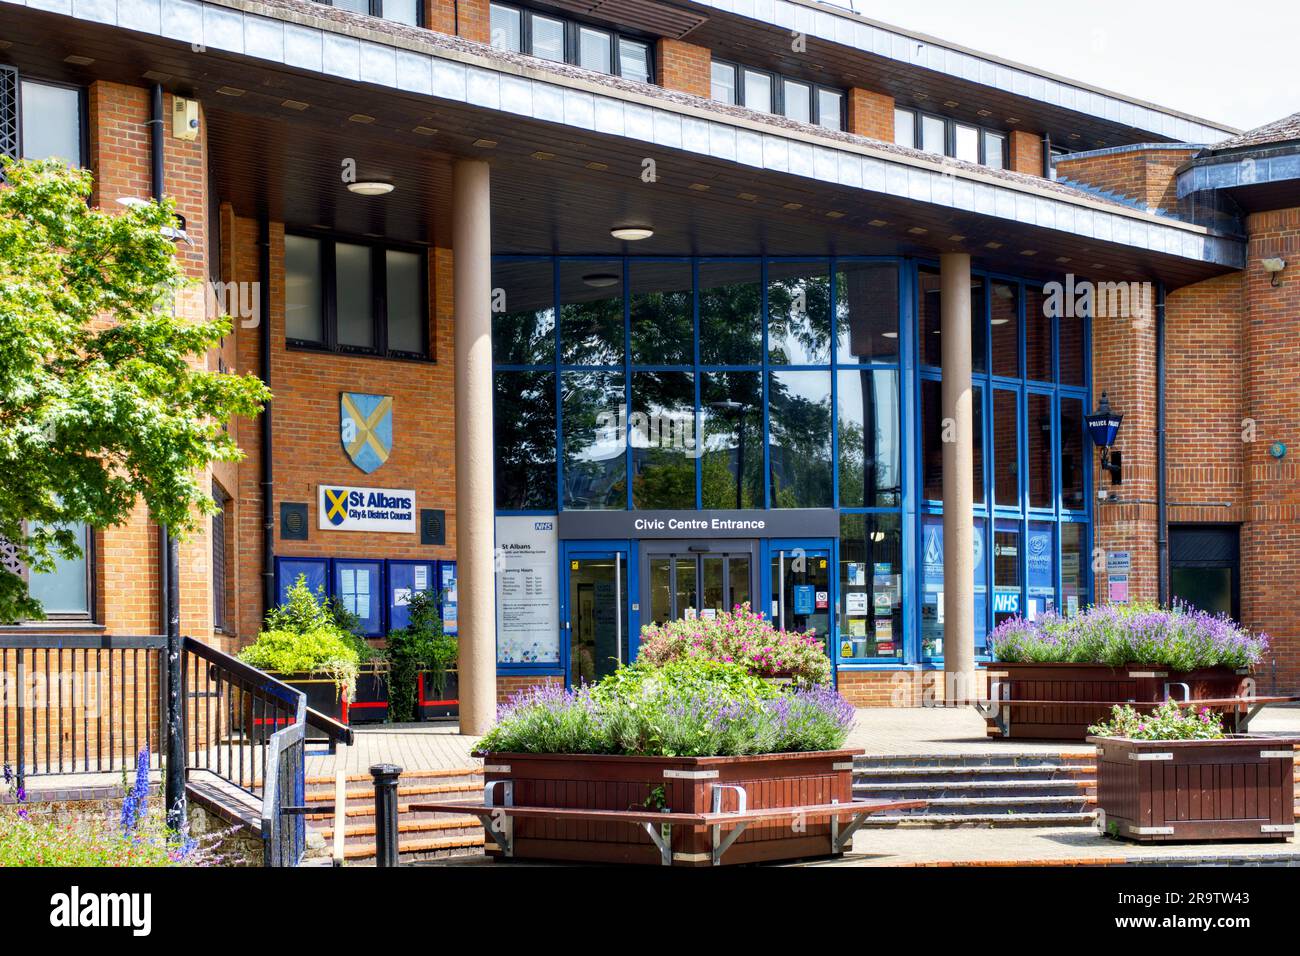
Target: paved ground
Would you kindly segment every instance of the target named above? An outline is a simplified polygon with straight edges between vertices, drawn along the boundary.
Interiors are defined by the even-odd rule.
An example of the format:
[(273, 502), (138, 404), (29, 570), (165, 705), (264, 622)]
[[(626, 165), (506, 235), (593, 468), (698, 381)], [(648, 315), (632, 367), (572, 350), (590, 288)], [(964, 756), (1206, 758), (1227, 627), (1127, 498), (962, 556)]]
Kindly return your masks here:
[[(1023, 753), (1092, 752), (1088, 745), (1053, 742), (1040, 743), (986, 738), (983, 719), (971, 708), (922, 708), (913, 709), (859, 709), (847, 746), (863, 748), (870, 755), (950, 754), (998, 752)], [(476, 767), (482, 763), (469, 755), (478, 738), (461, 736), (454, 722), (404, 725), (380, 725), (356, 728), (354, 746), (347, 749), (345, 769), (349, 775), (366, 773), (372, 764), (393, 762), (408, 771)], [(1300, 733), (1300, 707), (1267, 706), (1252, 724), (1252, 731), (1274, 733)], [(308, 756), (308, 776), (334, 774), (335, 758), (321, 755)]]
[(1102, 837), (1089, 827), (1019, 828), (979, 828), (969, 827), (930, 829), (911, 827), (860, 831), (854, 837), (853, 853), (838, 861), (816, 865), (855, 866), (885, 866), (1006, 865), (1089, 865), (1144, 862), (1171, 864), (1249, 858), (1288, 857), (1300, 866), (1300, 849), (1294, 840), (1263, 843), (1179, 844), (1164, 846), (1147, 846)]

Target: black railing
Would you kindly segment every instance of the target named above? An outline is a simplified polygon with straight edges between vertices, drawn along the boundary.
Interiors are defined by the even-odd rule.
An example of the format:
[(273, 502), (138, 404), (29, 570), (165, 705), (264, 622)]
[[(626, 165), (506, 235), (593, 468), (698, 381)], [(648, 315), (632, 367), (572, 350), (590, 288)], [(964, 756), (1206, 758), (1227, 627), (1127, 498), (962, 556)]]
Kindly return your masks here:
[[(139, 754), (148, 749), (150, 769), (162, 769), (168, 739), (166, 645), (165, 636), (88, 636), (47, 633), (0, 634), (0, 730), (4, 765), (24, 787), (29, 777), (68, 774), (119, 773), (137, 765)], [(336, 743), (352, 743), (351, 729), (307, 707), (303, 693), (223, 652), (187, 636), (181, 653), (182, 719), (186, 772), (203, 771), (259, 801), (267, 866), (293, 866), (301, 860), (305, 845), (305, 747), (307, 726), (322, 732), (332, 751)]]
[(28, 777), (80, 773), (115, 773), (134, 766), (141, 751), (148, 749), (151, 768), (159, 768), (165, 732), (163, 651), (164, 636), (93, 636), (47, 634), (0, 635), (0, 734), (3, 740), (3, 762), (23, 787)]

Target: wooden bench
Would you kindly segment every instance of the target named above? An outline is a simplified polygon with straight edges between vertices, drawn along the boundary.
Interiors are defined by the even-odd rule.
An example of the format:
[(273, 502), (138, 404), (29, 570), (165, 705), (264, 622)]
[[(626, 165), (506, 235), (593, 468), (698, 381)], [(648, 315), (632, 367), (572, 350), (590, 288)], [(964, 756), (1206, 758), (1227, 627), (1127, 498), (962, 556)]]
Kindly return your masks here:
[[(713, 784), (712, 813), (679, 813), (645, 810), (603, 810), (518, 806), (513, 804), (513, 788), (509, 780), (498, 780), (485, 785), (483, 802), (457, 801), (412, 804), (411, 812), (470, 814), (478, 817), (504, 857), (514, 856), (514, 820), (542, 820), (626, 824), (643, 829), (659, 851), (661, 865), (673, 865), (672, 832), (674, 827), (707, 827), (711, 833), (711, 865), (721, 865), (723, 855), (749, 825), (830, 821), (832, 854), (840, 856), (869, 815), (883, 811), (923, 808), (928, 801), (858, 800), (782, 808), (747, 809), (747, 795), (743, 787), (726, 784)], [(723, 795), (729, 791), (736, 794), (739, 809), (730, 812), (721, 810)], [(493, 792), (497, 785), (504, 785), (504, 803), (493, 805)]]
[(1172, 699), (1181, 708), (1196, 708), (1207, 707), (1223, 711), (1229, 722), (1229, 731), (1238, 734), (1246, 733), (1252, 720), (1265, 705), (1300, 701), (1300, 696), (1257, 696), (1253, 695), (1221, 698), (1181, 699), (1170, 696), (1164, 701), (1080, 701), (1011, 699), (1005, 697), (971, 701), (979, 713), (1004, 737), (1010, 737), (1013, 710), (1034, 707), (1053, 707), (1057, 708), (1084, 707), (1104, 709), (1108, 712), (1115, 706), (1130, 706), (1139, 711), (1153, 711)]

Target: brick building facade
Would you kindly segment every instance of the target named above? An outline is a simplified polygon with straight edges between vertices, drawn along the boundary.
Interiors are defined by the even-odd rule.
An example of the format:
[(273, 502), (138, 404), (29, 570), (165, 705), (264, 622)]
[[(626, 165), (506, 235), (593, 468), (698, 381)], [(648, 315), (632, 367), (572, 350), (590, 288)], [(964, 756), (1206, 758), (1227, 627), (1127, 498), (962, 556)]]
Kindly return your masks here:
[[(177, 247), (191, 278), (268, 291), (269, 314), (242, 317), (208, 367), (258, 372), (270, 341), (272, 499), (266, 508), (260, 420), (229, 423), (246, 457), (209, 475), (223, 518), (182, 546), (183, 631), (233, 651), (257, 634), (269, 561), (319, 559), (333, 589), (333, 561), (381, 562), (373, 599), (393, 603), (387, 562), (465, 563), (458, 521), (470, 508), (557, 524), (542, 620), (556, 656), (522, 661), (498, 652), (500, 596), (484, 595), (461, 642), (500, 667), (494, 694), (573, 677), (571, 636), (583, 593), (572, 575), (597, 542), (629, 569), (617, 626), (629, 629), (650, 619), (652, 538), (620, 530), (563, 537), (578, 496), (572, 474), (612, 458), (564, 429), (593, 374), (637, 408), (639, 376), (687, 375), (695, 422), (721, 406), (700, 395), (720, 376), (754, 376), (765, 429), (755, 512), (775, 513), (782, 467), (828, 487), (805, 506), (893, 551), (866, 571), (845, 557), (847, 532), (773, 533), (753, 543), (741, 594), (785, 617), (785, 552), (808, 544), (829, 562), (828, 583), (789, 579), (815, 601), (798, 626), (823, 618), (842, 691), (862, 706), (913, 705), (942, 697), (943, 617), (941, 503), (929, 495), (922, 393), (943, 375), (923, 336), (942, 333), (948, 309), (927, 328), (918, 284), (967, 255), (986, 324), (973, 372), (984, 419), (974, 458), (987, 492), (975, 515), (989, 555), (1019, 564), (1015, 582), (978, 567), (976, 640), (1003, 615), (1112, 599), (1106, 555), (1126, 553), (1129, 600), (1177, 596), (1160, 575), (1159, 351), (1163, 328), (1167, 520), (1177, 542), (1188, 528), (1223, 530), (1240, 544), (1233, 603), (1243, 623), (1275, 637), (1263, 684), (1280, 692), (1300, 690), (1300, 617), (1282, 591), (1300, 545), (1294, 464), (1283, 451), (1300, 427), (1295, 279), (1262, 263), (1300, 256), (1299, 130), (1283, 121), (1253, 135), (1053, 78), (1054, 97), (1019, 94), (982, 77), (980, 60), (938, 69), (945, 48), (814, 2), (783, 3), (807, 35), (796, 50), (786, 20), (727, 12), (710, 3), (632, 4), (622, 22), (573, 15), (570, 5), (421, 0), (414, 23), (368, 17), (308, 0), (201, 1), (198, 21), (168, 3), (112, 3), (116, 18), (4, 0), (0, 62), (16, 80), (11, 116), (46, 88), (78, 90), (84, 164), (96, 173), (96, 204), (150, 194), (151, 84), (164, 89), (165, 194), (176, 199), (192, 244)], [(528, 301), (528, 341), (496, 344), (495, 378), (471, 383), (477, 404), (496, 407), (496, 431), (538, 414), (547, 429), (513, 466), (485, 434), (474, 448), (457, 447), (457, 290), (456, 223), (489, 216), (496, 268), (544, 277), (516, 288), (493, 275), (493, 290)], [(348, 347), (338, 301), (350, 301), (346, 282), (322, 293), (323, 342), (304, 346), (288, 328), (304, 279), (286, 257), (286, 234), (324, 245), (327, 279), (341, 247), (372, 249), (369, 269), (386, 270), (389, 252), (419, 249), (422, 355), (383, 353), (397, 287), (374, 276), (375, 345)], [(126, 526), (96, 530), (87, 566), (95, 596), (83, 613), (20, 628), (74, 628), (118, 634), (156, 632), (161, 618), (158, 530), (141, 511)], [(893, 399), (855, 405), (855, 414), (898, 417), (874, 453), (897, 458), (892, 491), (872, 464), (875, 497), (849, 501), (840, 445), (849, 372), (895, 375)], [(321, 527), (321, 486), (414, 490), (416, 508), (445, 516), (441, 544), (414, 533)], [(769, 329), (749, 357), (707, 359), (711, 261), (754, 263), (751, 277), (724, 287), (766, 282), (755, 321)], [(772, 283), (789, 275), (806, 290), (823, 274), (844, 330), (798, 359), (773, 357)], [(340, 396), (353, 392), (391, 397), (392, 440), (381, 468), (362, 471), (340, 441)], [(825, 454), (803, 473), (774, 435), (774, 395), (786, 384), (828, 416)], [(1068, 320), (1042, 315), (1045, 282), (1077, 280), (1143, 287), (1127, 309)], [(639, 294), (685, 294), (689, 349), (671, 359), (666, 337), (637, 358)], [(1122, 414), (1123, 485), (1113, 487), (1079, 429), (1103, 393)], [(896, 317), (871, 325), (847, 275), (867, 264), (893, 268)], [(628, 437), (604, 493), (630, 514), (654, 464)], [(457, 467), (494, 457), (498, 488), (485, 500), (457, 500)], [(465, 160), (491, 167), (491, 197), (467, 215), (455, 189)], [(178, 138), (169, 119), (176, 99), (198, 101), (198, 137)], [(1025, 552), (1033, 534), (1046, 534), (1051, 554), (1036, 586)], [(143, 78), (102, 55), (121, 42), (151, 70)], [(852, 626), (858, 587), (873, 595), (870, 633)], [(712, 512), (702, 476), (685, 505), (644, 510)], [(307, 506), (306, 535), (285, 533), (283, 505)], [(931, 58), (895, 57), (889, 37), (921, 44)], [(681, 275), (638, 278), (650, 263), (683, 262)], [(743, 483), (744, 428), (726, 466)], [(390, 196), (357, 195), (357, 179), (394, 187)], [(503, 500), (503, 475), (523, 481), (518, 500)], [(1082, 140), (1099, 148), (1069, 154), (1054, 145)], [(268, 509), (275, 521), (272, 555), (263, 537)], [(621, 322), (591, 318), (602, 301)], [(524, 313), (493, 304), (493, 320)]]

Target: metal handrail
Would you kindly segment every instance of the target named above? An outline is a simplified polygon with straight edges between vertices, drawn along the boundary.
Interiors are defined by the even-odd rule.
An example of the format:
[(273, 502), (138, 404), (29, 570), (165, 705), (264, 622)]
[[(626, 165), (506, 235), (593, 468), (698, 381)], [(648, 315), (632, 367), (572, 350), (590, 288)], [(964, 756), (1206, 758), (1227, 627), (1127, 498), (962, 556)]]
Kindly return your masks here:
[[(268, 744), (266, 765), (269, 771), (263, 785), (261, 816), (265, 866), (295, 865), (299, 862), (304, 839), (304, 819), (296, 810), (301, 807), (305, 796), (303, 754), (306, 736), (306, 697), (300, 692), (295, 692), (298, 696), (294, 723), (272, 735)], [(285, 806), (285, 796), (281, 791), (286, 759), (292, 759), (296, 753), (296, 762), (287, 769), (294, 782), (293, 802), (290, 808)], [(295, 831), (288, 842), (290, 851), (286, 862), (283, 828), (286, 815)]]

